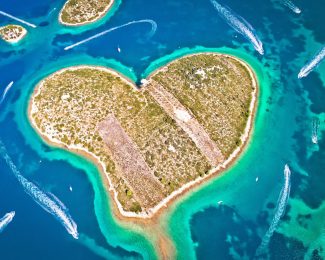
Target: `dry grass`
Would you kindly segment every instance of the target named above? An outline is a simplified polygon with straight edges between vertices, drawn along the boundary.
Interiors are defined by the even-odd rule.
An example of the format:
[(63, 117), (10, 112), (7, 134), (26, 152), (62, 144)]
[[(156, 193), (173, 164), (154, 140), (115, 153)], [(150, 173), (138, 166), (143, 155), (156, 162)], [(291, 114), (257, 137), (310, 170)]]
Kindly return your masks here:
[(68, 0), (66, 4), (62, 10), (60, 15), (61, 19), (64, 23), (71, 24), (85, 23), (92, 22), (100, 18), (102, 14), (112, 2), (114, 0)]
[[(31, 116), (41, 133), (56, 142), (61, 142), (67, 145), (86, 149), (96, 155), (105, 166), (106, 172), (112, 181), (113, 187), (118, 192), (118, 200), (126, 211), (145, 211), (156, 205), (164, 198), (183, 185), (208, 173), (213, 164), (206, 154), (194, 139), (204, 133), (204, 141), (221, 151), (224, 160), (240, 144), (239, 140), (246, 124), (252, 92), (252, 82), (246, 68), (234, 59), (208, 54), (201, 54), (180, 59), (170, 64), (167, 70), (159, 72), (149, 80), (149, 85), (140, 90), (108, 70), (91, 67), (82, 67), (66, 70), (56, 73), (44, 80), (39, 92), (34, 98)], [(170, 93), (163, 96), (169, 100), (173, 100), (172, 105), (187, 111), (195, 122), (184, 126), (169, 110), (163, 103), (156, 101), (152, 92), (154, 85), (161, 86)], [(187, 131), (185, 127), (190, 127), (192, 132)]]
[(152, 79), (163, 87), (177, 98), (184, 106), (190, 110), (198, 121), (206, 130), (222, 152), (225, 157), (229, 156), (235, 148), (241, 144), (240, 138), (245, 128), (249, 112), (249, 106), (251, 101), (253, 89), (252, 80), (246, 68), (238, 61), (232, 58), (219, 55), (196, 55), (180, 59), (169, 64), (167, 71), (156, 74)]
[(25, 30), (22, 26), (10, 24), (2, 27), (0, 27), (0, 36), (3, 40), (8, 41), (17, 39), (23, 35)]

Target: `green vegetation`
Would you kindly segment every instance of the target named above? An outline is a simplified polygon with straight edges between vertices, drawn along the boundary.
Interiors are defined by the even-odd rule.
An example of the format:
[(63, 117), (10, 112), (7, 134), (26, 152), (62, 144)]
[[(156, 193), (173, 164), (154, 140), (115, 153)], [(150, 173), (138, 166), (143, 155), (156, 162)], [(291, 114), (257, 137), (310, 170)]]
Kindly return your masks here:
[[(158, 181), (163, 182), (163, 193), (166, 195), (178, 188), (189, 180), (193, 180), (206, 171), (211, 167), (192, 141), (156, 103), (152, 97), (145, 91), (140, 91), (108, 71), (101, 71), (94, 68), (80, 68), (75, 70), (67, 70), (62, 73), (54, 75), (45, 80), (39, 95), (35, 96), (34, 103), (38, 109), (32, 116), (41, 132), (65, 144), (78, 146), (92, 152), (100, 158), (113, 181), (114, 187), (118, 192), (118, 198), (125, 210), (130, 210), (135, 208), (133, 203), (137, 201), (137, 195), (132, 187), (133, 183), (127, 182), (118, 169), (109, 155), (110, 154), (98, 132), (98, 123), (102, 122), (110, 114), (114, 114), (125, 131), (139, 149), (144, 159), (151, 169)], [(175, 152), (170, 151), (171, 146), (175, 148)], [(139, 201), (140, 205), (146, 204)], [(143, 182), (144, 188), (147, 183)], [(155, 200), (155, 204), (160, 202)]]
[(211, 138), (217, 145), (225, 157), (228, 157), (241, 142), (240, 138), (243, 133), (246, 126), (247, 119), (250, 113), (249, 108), (254, 88), (251, 77), (247, 69), (242, 63), (230, 57), (210, 54), (211, 55), (194, 55), (177, 60), (168, 65), (168, 70), (165, 72), (159, 72), (151, 78), (162, 86), (176, 97), (184, 106), (190, 110), (198, 121), (206, 130), (209, 134)]
[(2, 27), (0, 27), (0, 37), (5, 41), (15, 43), (19, 41), (25, 36), (27, 32), (25, 28), (21, 26), (17, 25), (10, 24)]
[(99, 19), (103, 16), (103, 13), (108, 12), (109, 8), (114, 0), (68, 0), (63, 8), (60, 13), (60, 18), (61, 22), (67, 25), (79, 25), (88, 23), (93, 22)]
[[(220, 149), (226, 158), (242, 142), (240, 138), (246, 125), (250, 102), (253, 89), (252, 81), (246, 68), (236, 60), (211, 54), (201, 54), (180, 59), (168, 65), (168, 70), (162, 70), (150, 79), (148, 85), (138, 89), (107, 69), (92, 67), (81, 67), (71, 68), (58, 72), (43, 80), (38, 93), (33, 96), (31, 118), (41, 134), (47, 136), (55, 143), (62, 143), (73, 148), (85, 149), (98, 157), (117, 192), (117, 198), (125, 211), (142, 212), (157, 205), (162, 199), (156, 193), (165, 197), (185, 184), (198, 178), (207, 175), (212, 166), (193, 138), (175, 118), (155, 98), (151, 91), (151, 84), (160, 84), (175, 97), (203, 127)], [(142, 160), (136, 160), (139, 164), (133, 169), (146, 169), (147, 176), (138, 171), (133, 171), (134, 174), (129, 176), (130, 169), (126, 169), (120, 159), (125, 158), (125, 151), (133, 150), (138, 154), (132, 153)], [(110, 146), (108, 141), (125, 144), (122, 148)], [(153, 189), (149, 179), (156, 181), (159, 185)], [(107, 130), (107, 136), (102, 135), (102, 129)], [(132, 169), (132, 157), (127, 165)], [(118, 157), (120, 151), (124, 152), (123, 156)]]

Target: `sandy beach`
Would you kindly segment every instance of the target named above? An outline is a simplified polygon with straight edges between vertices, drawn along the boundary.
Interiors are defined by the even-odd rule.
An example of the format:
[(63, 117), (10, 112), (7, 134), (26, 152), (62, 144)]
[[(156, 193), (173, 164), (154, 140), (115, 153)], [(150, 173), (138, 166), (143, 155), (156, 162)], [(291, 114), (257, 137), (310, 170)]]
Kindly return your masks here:
[[(155, 235), (150, 236), (158, 248), (159, 254), (164, 260), (175, 254), (173, 246), (159, 222), (160, 216), (164, 213), (166, 208), (173, 203), (185, 197), (184, 194), (189, 194), (189, 191), (194, 192), (200, 188), (203, 183), (207, 182), (223, 172), (234, 164), (249, 142), (253, 127), (253, 123), (256, 112), (258, 92), (258, 82), (255, 74), (250, 66), (240, 59), (226, 54), (209, 53), (215, 55), (220, 55), (235, 59), (245, 66), (249, 72), (253, 82), (254, 88), (250, 105), (250, 112), (244, 132), (241, 137), (242, 143), (223, 163), (210, 170), (208, 174), (188, 183), (172, 193), (153, 208), (149, 210), (148, 214), (142, 213), (139, 214), (130, 212), (125, 212), (117, 199), (117, 193), (114, 188), (108, 174), (105, 170), (104, 164), (100, 161), (98, 157), (85, 149), (74, 145), (68, 146), (58, 140), (52, 138), (43, 134), (37, 126), (32, 117), (32, 113), (34, 113), (33, 103), (34, 97), (38, 95), (43, 85), (43, 80), (36, 86), (28, 105), (28, 117), (32, 126), (35, 130), (49, 145), (59, 147), (78, 154), (86, 158), (98, 167), (104, 187), (113, 199), (110, 206), (115, 217), (122, 225), (128, 226), (132, 223), (139, 225), (148, 234), (153, 234), (152, 230), (156, 230)], [(126, 82), (136, 88), (136, 84), (126, 77), (111, 69), (99, 66), (84, 66), (64, 68), (54, 74), (61, 73), (67, 70), (72, 70), (82, 68), (95, 68), (101, 70), (108, 71), (120, 77)], [(166, 68), (167, 64), (153, 72), (148, 78), (149, 83), (151, 77), (161, 70)], [(191, 54), (186, 56), (198, 55), (202, 53)]]

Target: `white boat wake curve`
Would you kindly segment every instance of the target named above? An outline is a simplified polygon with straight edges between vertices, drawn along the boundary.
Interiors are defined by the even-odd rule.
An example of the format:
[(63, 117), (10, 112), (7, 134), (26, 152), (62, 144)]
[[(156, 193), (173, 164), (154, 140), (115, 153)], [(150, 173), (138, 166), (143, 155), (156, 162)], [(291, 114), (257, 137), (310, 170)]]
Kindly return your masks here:
[(210, 1), (218, 12), (221, 17), (235, 30), (239, 33), (241, 34), (252, 43), (256, 51), (258, 51), (262, 56), (264, 53), (263, 45), (256, 33), (254, 29), (245, 19), (238, 15), (229, 8), (225, 7), (221, 5), (216, 1), (214, 0), (210, 0)]
[(33, 28), (34, 28), (38, 27), (34, 24), (28, 22), (12, 15), (2, 11), (0, 11), (0, 15), (2, 15), (17, 21)]
[(151, 30), (148, 35), (148, 37), (152, 37), (155, 33), (157, 29), (157, 23), (154, 21), (150, 19), (144, 19), (142, 20), (132, 21), (109, 29), (102, 32), (96, 34), (83, 40), (68, 46), (64, 48), (64, 50), (68, 50), (74, 48), (78, 46), (86, 43), (94, 39), (98, 38), (118, 29), (129, 26), (130, 25), (142, 23), (147, 23), (151, 24)]
[(50, 16), (56, 9), (57, 8), (53, 8), (49, 13), (48, 16)]
[(291, 183), (290, 178), (291, 172), (289, 167), (286, 163), (284, 170), (284, 184), (282, 189), (280, 193), (274, 217), (268, 230), (264, 236), (261, 243), (257, 249), (256, 252), (256, 256), (264, 255), (267, 251), (268, 246), (271, 238), (278, 225), (281, 218), (284, 215), (285, 211), (288, 201), (290, 193), (290, 189)]
[(299, 80), (300, 79), (304, 77), (308, 76), (309, 73), (314, 70), (314, 68), (318, 66), (321, 63), (325, 56), (325, 47), (323, 47), (314, 57), (314, 58), (305, 65), (300, 71), (298, 75)]
[(15, 215), (15, 211), (12, 211), (4, 215), (4, 217), (0, 219), (0, 233), (8, 226), (13, 219)]
[(1, 105), (4, 100), (9, 90), (10, 90), (14, 83), (12, 80), (6, 87), (2, 95), (0, 102)]
[[(78, 235), (77, 226), (68, 212), (66, 208), (62, 202), (56, 197), (53, 194), (49, 195), (44, 192), (38, 187), (33, 183), (24, 178), (19, 171), (8, 154), (1, 140), (0, 141), (0, 153), (12, 171), (14, 175), (18, 181), (22, 186), (27, 194), (38, 204), (45, 210), (52, 215), (64, 226), (68, 233), (72, 235), (76, 239), (78, 239)], [(55, 197), (55, 199), (51, 199), (51, 197)]]

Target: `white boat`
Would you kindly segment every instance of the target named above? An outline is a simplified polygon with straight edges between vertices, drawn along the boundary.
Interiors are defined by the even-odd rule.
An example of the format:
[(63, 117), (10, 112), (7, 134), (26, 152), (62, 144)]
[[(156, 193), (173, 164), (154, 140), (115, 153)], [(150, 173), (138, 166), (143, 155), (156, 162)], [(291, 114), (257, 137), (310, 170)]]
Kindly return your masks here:
[(318, 135), (320, 122), (318, 118), (314, 118), (312, 122), (312, 135), (311, 139), (313, 144), (318, 144)]
[(0, 233), (6, 228), (13, 219), (15, 215), (15, 211), (11, 211), (13, 212), (10, 212), (6, 214), (5, 215), (4, 217), (0, 219)]
[(256, 177), (255, 181), (258, 182), (259, 178), (260, 177)]
[(117, 49), (117, 50), (120, 54), (121, 52), (121, 50), (119, 46)]
[(69, 186), (69, 190), (72, 192), (73, 191), (72, 186)]
[(318, 139), (317, 135), (314, 135), (313, 134), (312, 139), (313, 144), (317, 144), (318, 143)]

